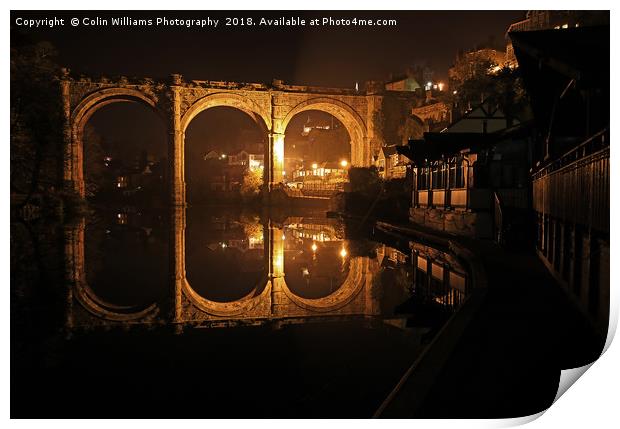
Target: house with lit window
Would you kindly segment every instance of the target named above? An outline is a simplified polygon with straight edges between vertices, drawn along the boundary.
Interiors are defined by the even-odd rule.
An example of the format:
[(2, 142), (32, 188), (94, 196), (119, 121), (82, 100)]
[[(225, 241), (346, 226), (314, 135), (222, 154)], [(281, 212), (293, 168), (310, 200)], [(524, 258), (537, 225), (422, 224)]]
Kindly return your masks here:
[(308, 182), (322, 182), (345, 181), (347, 180), (347, 169), (348, 163), (343, 165), (343, 162), (323, 162), (321, 163), (314, 163), (307, 165), (301, 165), (291, 173), (291, 177), (293, 181)]
[(531, 198), (528, 183), (528, 176), (531, 154), (531, 126), (522, 123), (516, 118), (506, 117), (500, 108), (487, 104), (481, 104), (441, 132), (426, 132), (422, 140), (411, 140), (408, 145), (399, 147), (398, 151), (412, 162), (412, 204), (410, 210), (410, 221), (431, 228), (456, 234), (481, 238), (493, 238), (502, 224), (500, 217), (504, 217), (504, 227), (509, 211), (513, 220), (530, 207)]
[(329, 196), (336, 192), (342, 192), (345, 188), (348, 181), (348, 162), (344, 160), (337, 162), (328, 162), (305, 164), (300, 165), (291, 172), (286, 185), (291, 189), (295, 189), (301, 194), (308, 196)]
[(260, 153), (251, 153), (245, 150), (242, 150), (236, 154), (232, 154), (227, 156), (228, 164), (232, 166), (242, 166), (247, 168), (254, 169), (263, 168), (264, 164), (264, 154)]
[(252, 170), (256, 170), (264, 167), (265, 163), (265, 155), (261, 153), (254, 153), (243, 150), (238, 153), (231, 155), (226, 156), (228, 160), (228, 165), (241, 166)]
[(385, 180), (397, 179), (406, 177), (408, 161), (407, 157), (397, 151), (397, 145), (392, 145), (388, 146), (383, 146), (380, 150), (376, 158), (375, 164), (377, 168), (380, 177)]

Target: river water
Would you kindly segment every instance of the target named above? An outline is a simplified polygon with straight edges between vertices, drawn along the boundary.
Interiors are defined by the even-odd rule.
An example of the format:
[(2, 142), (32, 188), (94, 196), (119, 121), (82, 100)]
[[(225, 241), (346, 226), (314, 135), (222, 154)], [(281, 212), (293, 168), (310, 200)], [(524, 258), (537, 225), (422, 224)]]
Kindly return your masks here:
[(439, 329), (462, 302), (470, 288), (468, 272), (451, 253), (424, 244), (380, 236), (349, 222), (327, 218), (323, 212), (257, 212), (236, 208), (186, 208), (165, 212), (130, 209), (102, 210), (64, 224), (42, 221), (11, 223), (12, 416), (121, 417), (370, 417)]

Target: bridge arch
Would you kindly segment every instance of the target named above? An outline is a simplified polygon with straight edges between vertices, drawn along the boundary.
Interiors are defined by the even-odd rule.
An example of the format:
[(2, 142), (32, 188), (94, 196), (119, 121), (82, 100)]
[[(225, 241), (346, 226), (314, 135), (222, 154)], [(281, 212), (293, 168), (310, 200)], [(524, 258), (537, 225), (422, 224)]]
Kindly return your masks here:
[[(271, 128), (271, 119), (269, 113), (262, 111), (259, 105), (249, 97), (245, 97), (238, 94), (227, 92), (219, 92), (207, 95), (193, 102), (185, 113), (180, 116), (179, 131), (176, 150), (183, 155), (178, 157), (179, 171), (180, 171), (178, 181), (182, 183), (182, 202), (186, 203), (186, 196), (187, 177), (185, 153), (186, 147), (185, 134), (190, 124), (197, 115), (209, 109), (216, 107), (229, 107), (247, 114), (256, 124), (263, 135), (269, 136)], [(262, 179), (266, 181), (266, 174)]]
[(70, 120), (71, 124), (71, 138), (70, 153), (66, 155), (70, 161), (71, 168), (65, 171), (65, 181), (70, 181), (74, 183), (80, 196), (85, 197), (84, 170), (84, 146), (83, 137), (84, 129), (86, 124), (93, 114), (103, 107), (108, 105), (121, 102), (130, 103), (138, 103), (144, 105), (153, 111), (166, 123), (165, 116), (163, 112), (157, 107), (157, 101), (147, 95), (143, 92), (135, 89), (118, 87), (113, 87), (99, 90), (85, 97), (72, 111)]
[(181, 129), (184, 133), (193, 119), (200, 113), (210, 108), (217, 107), (231, 107), (242, 111), (250, 116), (259, 126), (263, 131), (268, 132), (271, 128), (271, 119), (266, 112), (262, 112), (260, 108), (255, 102), (248, 98), (237, 94), (231, 93), (221, 92), (204, 96), (193, 103), (181, 118)]
[(291, 109), (278, 126), (274, 122), (274, 129), (276, 133), (284, 134), (287, 126), (293, 117), (300, 113), (310, 110), (316, 110), (331, 114), (341, 122), (346, 128), (351, 140), (351, 162), (353, 166), (368, 166), (370, 162), (369, 152), (366, 147), (368, 139), (367, 132), (367, 126), (362, 117), (350, 105), (337, 99), (329, 97), (315, 97), (300, 103)]
[(113, 103), (122, 102), (128, 102), (141, 103), (150, 108), (164, 120), (164, 116), (157, 106), (157, 102), (143, 92), (129, 88), (116, 87), (99, 90), (85, 97), (75, 108), (72, 113), (71, 119), (74, 132), (81, 132), (89, 118), (100, 108)]

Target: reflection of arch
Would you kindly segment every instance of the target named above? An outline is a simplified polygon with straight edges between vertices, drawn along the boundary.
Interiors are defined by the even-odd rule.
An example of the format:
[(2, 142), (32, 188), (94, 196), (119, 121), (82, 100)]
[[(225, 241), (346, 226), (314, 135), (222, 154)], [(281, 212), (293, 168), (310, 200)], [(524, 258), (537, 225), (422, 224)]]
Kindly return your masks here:
[[(310, 313), (325, 313), (341, 309), (358, 297), (364, 289), (369, 278), (370, 260), (366, 257), (357, 257), (350, 260), (349, 273), (340, 287), (328, 296), (316, 299), (303, 298), (295, 295), (288, 287), (285, 282), (283, 254), (284, 246), (282, 230), (271, 225), (265, 229), (266, 233), (264, 252), (268, 252), (269, 275), (260, 282), (255, 289), (243, 298), (232, 302), (225, 303), (208, 300), (192, 289), (186, 277), (185, 268), (185, 209), (175, 210), (173, 224), (175, 229), (174, 250), (170, 253), (174, 255), (175, 277), (175, 321), (183, 321), (185, 317), (182, 301), (184, 296), (195, 307), (204, 313), (220, 317), (241, 318), (245, 315), (255, 318), (258, 312), (263, 317), (281, 317), (296, 314), (295, 310), (289, 313), (288, 305), (292, 303)], [(274, 311), (274, 306), (280, 309)]]
[[(208, 314), (224, 317), (228, 317), (237, 316), (248, 312), (254, 308), (258, 303), (262, 302), (268, 298), (271, 292), (271, 288), (266, 278), (251, 291), (251, 292), (244, 297), (232, 302), (218, 302), (206, 299), (193, 290), (186, 278), (183, 281), (183, 294), (196, 306), (201, 310)], [(268, 284), (258, 296), (256, 293), (264, 284)]]
[(133, 321), (142, 320), (156, 315), (159, 311), (158, 305), (154, 303), (146, 306), (118, 306), (108, 303), (97, 296), (87, 283), (85, 269), (85, 220), (83, 219), (67, 233), (66, 248), (66, 261), (67, 269), (73, 282), (73, 295), (86, 311), (102, 319), (116, 321)]
[(259, 126), (262, 131), (267, 132), (271, 126), (271, 121), (268, 115), (263, 114), (257, 104), (249, 99), (236, 94), (228, 93), (215, 93), (204, 97), (194, 102), (181, 118), (181, 129), (184, 133), (192, 120), (201, 112), (214, 107), (231, 107), (242, 111), (250, 116)]
[(274, 281), (279, 281), (281, 287), (289, 299), (299, 306), (307, 310), (318, 312), (327, 312), (336, 310), (343, 307), (353, 300), (364, 287), (366, 280), (366, 275), (368, 268), (368, 258), (358, 257), (351, 260), (348, 276), (340, 287), (333, 293), (325, 297), (314, 299), (300, 297), (294, 294), (288, 287), (284, 277), (274, 279)]
[(358, 113), (349, 105), (339, 100), (327, 97), (316, 97), (303, 102), (294, 107), (286, 116), (282, 121), (280, 130), (274, 130), (284, 135), (287, 126), (291, 119), (296, 115), (302, 112), (310, 110), (319, 110), (330, 114), (337, 118), (344, 125), (348, 132), (351, 140), (351, 163), (355, 166), (365, 166), (369, 164), (369, 159), (365, 145), (367, 138), (366, 125)]
[[(173, 211), (173, 221), (172, 226), (175, 232), (174, 237), (170, 244), (173, 248), (170, 254), (174, 257), (175, 276), (176, 280), (175, 284), (176, 314), (177, 321), (182, 318), (182, 309), (180, 305), (183, 295), (195, 306), (202, 311), (208, 314), (223, 317), (230, 317), (242, 315), (256, 307), (259, 303), (269, 299), (271, 288), (267, 278), (263, 277), (253, 289), (245, 296), (235, 301), (229, 302), (221, 302), (213, 301), (203, 297), (194, 290), (189, 283), (186, 276), (186, 241), (185, 237), (186, 233), (186, 208)], [(262, 287), (262, 293), (258, 293)]]
[(74, 295), (77, 301), (90, 313), (103, 319), (117, 321), (134, 321), (143, 319), (158, 313), (158, 308), (155, 303), (145, 306), (118, 306), (110, 304), (98, 297), (92, 290), (85, 281), (75, 283)]
[(78, 186), (78, 191), (79, 195), (84, 196), (85, 192), (84, 186), (83, 159), (83, 133), (85, 125), (93, 114), (101, 108), (107, 105), (120, 102), (140, 103), (150, 108), (160, 117), (164, 119), (163, 113), (157, 108), (156, 101), (149, 97), (144, 93), (137, 90), (126, 88), (106, 88), (93, 93), (84, 98), (76, 107), (71, 114), (71, 138), (74, 144), (70, 146), (74, 148), (70, 161), (71, 167), (71, 177), (64, 177), (75, 182)]

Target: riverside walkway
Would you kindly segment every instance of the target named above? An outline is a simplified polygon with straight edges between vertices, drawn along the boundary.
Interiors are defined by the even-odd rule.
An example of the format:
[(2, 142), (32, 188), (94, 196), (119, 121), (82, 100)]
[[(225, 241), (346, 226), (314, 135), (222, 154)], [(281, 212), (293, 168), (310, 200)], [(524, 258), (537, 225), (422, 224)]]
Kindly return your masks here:
[(491, 242), (452, 236), (410, 224), (394, 225), (378, 222), (376, 227), (386, 232), (469, 251), (465, 258), (475, 270), (484, 270), (484, 284), (475, 286), (472, 295), (432, 342), (422, 357), (416, 361), (374, 415), (380, 418), (502, 418), (527, 416), (544, 410), (552, 404), (556, 394), (561, 370), (585, 365), (597, 359), (604, 345), (604, 338), (577, 308), (566, 293), (546, 269), (533, 251), (508, 251)]

